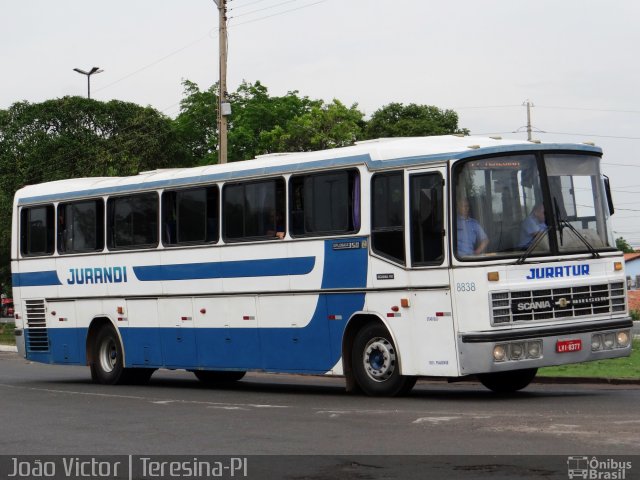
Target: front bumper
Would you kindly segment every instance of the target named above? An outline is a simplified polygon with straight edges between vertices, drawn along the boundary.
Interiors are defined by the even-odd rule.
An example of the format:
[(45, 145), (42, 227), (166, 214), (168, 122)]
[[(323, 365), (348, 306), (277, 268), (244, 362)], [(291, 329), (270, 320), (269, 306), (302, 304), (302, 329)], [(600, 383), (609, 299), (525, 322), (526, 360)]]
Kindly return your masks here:
[[(461, 375), (507, 371), (575, 363), (628, 356), (631, 352), (631, 337), (628, 346), (592, 351), (591, 342), (593, 333), (603, 334), (629, 331), (630, 337), (633, 323), (630, 318), (614, 320), (571, 324), (547, 327), (535, 327), (487, 332), (472, 332), (460, 334), (458, 338), (458, 346), (460, 357), (460, 371)], [(519, 360), (494, 361), (493, 350), (496, 345), (508, 345), (513, 342), (526, 344), (528, 342), (540, 341), (542, 346), (541, 355), (537, 358), (526, 358)], [(556, 352), (557, 341), (580, 340), (583, 346), (580, 350), (561, 353)]]

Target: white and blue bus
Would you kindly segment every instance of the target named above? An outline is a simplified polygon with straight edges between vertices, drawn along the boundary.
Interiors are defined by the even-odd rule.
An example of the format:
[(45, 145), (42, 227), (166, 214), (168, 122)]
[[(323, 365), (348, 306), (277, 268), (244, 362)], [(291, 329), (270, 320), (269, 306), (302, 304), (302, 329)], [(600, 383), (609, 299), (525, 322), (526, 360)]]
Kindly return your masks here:
[(132, 177), (71, 179), (24, 187), (15, 194), (11, 251), (17, 339), (20, 353), (35, 362), (89, 366), (93, 380), (105, 384), (146, 381), (159, 368), (189, 370), (205, 383), (237, 381), (248, 371), (344, 375), (348, 389), (372, 395), (395, 395), (410, 391), (418, 377), (476, 377), (493, 391), (514, 391), (527, 387), (540, 367), (630, 355), (632, 322), (628, 315), (623, 257), (616, 249), (609, 218), (613, 212), (607, 180), (600, 171), (601, 149), (587, 144), (544, 144), (491, 138), (444, 136), (366, 141), (350, 147), (317, 152), (270, 155), (232, 164), (144, 172)]

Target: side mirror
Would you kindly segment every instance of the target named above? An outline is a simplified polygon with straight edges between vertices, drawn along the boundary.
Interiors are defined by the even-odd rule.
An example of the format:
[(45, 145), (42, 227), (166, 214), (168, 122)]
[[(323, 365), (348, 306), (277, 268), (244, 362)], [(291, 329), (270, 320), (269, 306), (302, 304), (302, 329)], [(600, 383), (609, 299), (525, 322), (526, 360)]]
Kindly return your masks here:
[(606, 196), (610, 215), (613, 215), (615, 211), (613, 204), (611, 191), (609, 177), (605, 175), (603, 175)]

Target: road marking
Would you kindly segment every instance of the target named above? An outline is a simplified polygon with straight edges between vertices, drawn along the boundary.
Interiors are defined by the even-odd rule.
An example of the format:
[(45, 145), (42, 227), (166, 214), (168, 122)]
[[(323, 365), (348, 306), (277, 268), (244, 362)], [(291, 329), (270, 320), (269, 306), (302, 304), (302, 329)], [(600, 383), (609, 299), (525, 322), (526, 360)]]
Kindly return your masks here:
[(436, 424), (436, 425), (441, 423), (448, 422), (462, 418), (458, 416), (445, 416), (443, 417), (423, 417), (419, 418), (412, 422), (414, 424), (418, 424), (427, 423)]
[(290, 406), (280, 405), (258, 404), (243, 404), (201, 401), (176, 399), (153, 399), (146, 397), (130, 395), (123, 395), (76, 391), (72, 390), (66, 390), (19, 386), (6, 384), (0, 384), (0, 387), (51, 393), (59, 394), (78, 395), (120, 399), (137, 400), (143, 401), (158, 405), (181, 404), (201, 405), (212, 408), (245, 409), (254, 408), (259, 409), (270, 408), (281, 409), (290, 408)]

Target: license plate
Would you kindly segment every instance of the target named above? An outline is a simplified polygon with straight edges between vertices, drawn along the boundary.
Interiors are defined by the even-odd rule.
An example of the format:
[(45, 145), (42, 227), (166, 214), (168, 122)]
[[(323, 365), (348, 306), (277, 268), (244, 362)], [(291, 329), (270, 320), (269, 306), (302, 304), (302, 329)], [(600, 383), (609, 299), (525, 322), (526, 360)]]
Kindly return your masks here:
[(582, 342), (579, 338), (575, 340), (571, 340), (557, 341), (556, 346), (556, 353), (576, 352), (581, 350), (582, 346)]

